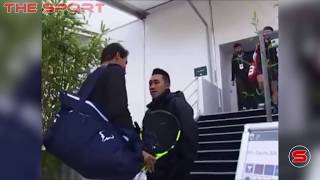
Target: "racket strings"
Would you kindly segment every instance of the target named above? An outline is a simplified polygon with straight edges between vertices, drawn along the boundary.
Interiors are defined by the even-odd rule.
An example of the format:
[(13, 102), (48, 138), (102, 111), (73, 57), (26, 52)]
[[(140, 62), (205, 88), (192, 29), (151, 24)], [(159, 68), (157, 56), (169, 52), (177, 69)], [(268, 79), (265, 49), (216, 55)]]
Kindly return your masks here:
[(167, 111), (163, 110), (156, 110), (154, 111), (150, 111), (150, 112), (146, 114), (144, 122), (143, 133), (144, 133), (143, 137), (143, 141), (148, 141), (147, 145), (149, 145), (148, 149), (150, 149), (154, 152), (152, 152), (158, 159), (168, 154), (169, 151), (174, 148), (180, 138), (181, 134), (179, 121), (177, 119), (173, 114)]

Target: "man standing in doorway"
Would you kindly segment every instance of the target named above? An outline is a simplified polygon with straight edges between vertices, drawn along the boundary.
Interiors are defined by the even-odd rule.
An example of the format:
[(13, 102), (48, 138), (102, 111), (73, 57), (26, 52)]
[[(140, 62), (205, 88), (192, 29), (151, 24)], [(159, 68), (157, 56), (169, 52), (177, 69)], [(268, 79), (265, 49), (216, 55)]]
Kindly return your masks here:
[(236, 83), (237, 89), (238, 105), (238, 109), (241, 110), (256, 108), (254, 97), (254, 90), (253, 85), (249, 80), (248, 75), (250, 64), (251, 58), (250, 53), (245, 52), (244, 49), (240, 43), (236, 43), (233, 47), (234, 49), (234, 53), (232, 59), (232, 83), (233, 87)]

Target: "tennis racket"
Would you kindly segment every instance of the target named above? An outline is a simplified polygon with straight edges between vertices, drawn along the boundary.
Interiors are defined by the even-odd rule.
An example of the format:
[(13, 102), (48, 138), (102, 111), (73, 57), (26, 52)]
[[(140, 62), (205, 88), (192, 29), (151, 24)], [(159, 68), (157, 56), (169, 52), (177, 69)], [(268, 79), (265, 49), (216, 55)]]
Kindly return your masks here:
[(144, 121), (142, 135), (142, 140), (149, 150), (151, 150), (156, 159), (158, 159), (168, 154), (170, 150), (174, 149), (175, 145), (176, 145), (180, 138), (181, 132), (180, 124), (177, 118), (171, 113), (167, 111), (163, 110), (154, 110), (156, 111), (151, 111), (146, 114)]

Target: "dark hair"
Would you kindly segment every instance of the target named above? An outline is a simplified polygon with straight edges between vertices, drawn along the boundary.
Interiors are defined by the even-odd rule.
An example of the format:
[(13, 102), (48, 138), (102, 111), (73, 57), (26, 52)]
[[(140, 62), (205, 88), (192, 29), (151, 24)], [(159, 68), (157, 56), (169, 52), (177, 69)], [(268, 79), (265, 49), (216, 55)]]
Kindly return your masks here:
[(116, 55), (118, 53), (119, 53), (121, 58), (126, 58), (128, 56), (129, 52), (119, 43), (112, 43), (108, 45), (103, 49), (101, 56), (101, 64), (107, 61), (111, 61)]
[(270, 26), (265, 26), (263, 29), (263, 31), (268, 30), (274, 31), (274, 29)]
[(243, 46), (239, 43), (235, 43), (233, 46), (233, 48), (235, 48), (241, 46)]
[(154, 75), (158, 74), (162, 75), (163, 78), (166, 83), (168, 83), (169, 86), (170, 84), (170, 77), (168, 73), (162, 69), (158, 68), (154, 68), (156, 69), (153, 69), (152, 75)]

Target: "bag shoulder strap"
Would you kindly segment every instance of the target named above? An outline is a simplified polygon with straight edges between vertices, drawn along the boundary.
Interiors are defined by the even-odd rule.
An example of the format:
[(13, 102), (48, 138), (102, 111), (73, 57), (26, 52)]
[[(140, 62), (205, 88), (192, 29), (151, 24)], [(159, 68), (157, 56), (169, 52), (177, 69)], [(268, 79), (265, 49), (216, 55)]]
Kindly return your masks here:
[(107, 66), (108, 65), (104, 65), (99, 67), (95, 70), (95, 71), (88, 75), (87, 79), (85, 81), (82, 85), (78, 93), (77, 94), (80, 98), (80, 100), (85, 101), (91, 93), (93, 90), (98, 80), (101, 76), (105, 70)]

